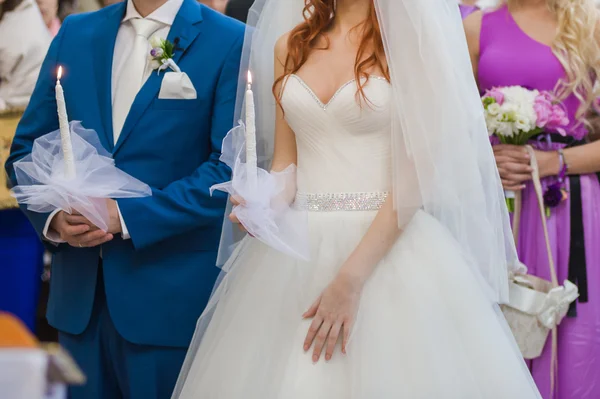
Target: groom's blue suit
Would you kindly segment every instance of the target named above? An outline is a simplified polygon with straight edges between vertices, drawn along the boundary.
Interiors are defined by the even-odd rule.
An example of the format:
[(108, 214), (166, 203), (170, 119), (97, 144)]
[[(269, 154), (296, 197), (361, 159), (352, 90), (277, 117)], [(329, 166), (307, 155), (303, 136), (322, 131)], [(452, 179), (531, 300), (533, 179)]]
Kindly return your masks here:
[[(66, 19), (44, 62), (34, 94), (18, 128), (7, 167), (10, 179), (15, 182), (13, 163), (30, 153), (34, 139), (58, 128), (54, 89), (57, 66), (62, 65), (67, 73), (62, 80), (70, 120), (81, 120), (84, 126), (97, 131), (103, 145), (112, 153), (118, 167), (152, 187), (152, 197), (117, 200), (131, 239), (125, 240), (118, 236), (100, 248), (77, 248), (64, 244), (48, 246), (54, 254), (47, 316), (50, 324), (60, 330), (62, 343), (70, 350), (89, 376), (88, 387), (72, 391), (73, 397), (151, 399), (169, 396), (198, 318), (209, 297), (219, 270), (215, 264), (226, 198), (221, 196), (210, 197), (209, 186), (229, 179), (229, 170), (219, 159), (222, 140), (232, 126), (244, 30), (243, 25), (191, 0), (184, 0), (167, 39), (177, 43), (174, 60), (189, 76), (197, 92), (196, 100), (158, 99), (163, 74), (152, 73), (136, 97), (117, 143), (113, 143), (111, 92), (111, 69), (116, 36), (127, 5), (121, 3), (90, 14), (75, 15)], [(25, 211), (40, 235), (49, 215)]]

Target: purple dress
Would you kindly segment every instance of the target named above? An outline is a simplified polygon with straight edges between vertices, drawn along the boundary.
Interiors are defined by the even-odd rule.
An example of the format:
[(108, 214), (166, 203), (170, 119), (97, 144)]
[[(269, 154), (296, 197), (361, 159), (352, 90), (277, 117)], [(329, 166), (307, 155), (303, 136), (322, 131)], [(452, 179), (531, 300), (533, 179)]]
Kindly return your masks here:
[(459, 5), (461, 16), (463, 19), (465, 18), (474, 12), (478, 10), (478, 7), (469, 5), (459, 4)]
[[(596, 175), (571, 176), (566, 182), (570, 193), (569, 198), (551, 211), (548, 221), (549, 234), (557, 267), (559, 282), (568, 279), (579, 285), (581, 297), (559, 327), (558, 358), (558, 377), (553, 399), (600, 399), (600, 186)], [(565, 77), (565, 71), (549, 47), (528, 36), (517, 24), (505, 6), (484, 14), (481, 28), (478, 76), (479, 86), (482, 92), (493, 87), (516, 85), (539, 90), (553, 90), (559, 80)], [(538, 206), (532, 184), (528, 183), (523, 193), (523, 210), (518, 250), (520, 258), (528, 267), (531, 274), (549, 279), (549, 269)], [(544, 398), (550, 399), (550, 367), (551, 349), (548, 341), (543, 355), (530, 363), (532, 373)], [(572, 95), (564, 101), (571, 122), (568, 141), (584, 141), (587, 131), (573, 119), (580, 102)], [(554, 150), (565, 147), (567, 143), (535, 141), (533, 145), (542, 150)], [(548, 178), (544, 183), (549, 184), (555, 178)]]

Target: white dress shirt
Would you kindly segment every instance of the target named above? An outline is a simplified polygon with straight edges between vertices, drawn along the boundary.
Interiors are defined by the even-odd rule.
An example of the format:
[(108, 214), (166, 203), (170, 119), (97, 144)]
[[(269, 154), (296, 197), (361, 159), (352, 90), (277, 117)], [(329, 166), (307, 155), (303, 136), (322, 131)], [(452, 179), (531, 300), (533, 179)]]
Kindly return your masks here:
[[(133, 4), (132, 0), (128, 0), (126, 12), (118, 32), (115, 45), (112, 69), (112, 99), (114, 102), (114, 95), (118, 79), (114, 78), (119, 76), (127, 59), (128, 55), (132, 49), (135, 37), (135, 31), (130, 21), (136, 18), (142, 18)], [(160, 23), (163, 27), (158, 29), (153, 35), (161, 38), (166, 39), (176, 16), (184, 0), (168, 0), (165, 4), (145, 18)], [(148, 64), (144, 80), (150, 76), (151, 70)]]
[[(118, 31), (115, 44), (113, 56), (111, 91), (112, 95), (111, 103), (114, 105), (114, 95), (120, 74), (131, 50), (135, 39), (135, 31), (130, 21), (137, 18), (142, 18), (134, 5), (132, 0), (128, 0), (126, 8), (126, 12)], [(155, 36), (166, 39), (182, 4), (184, 0), (166, 0), (168, 1), (145, 18), (163, 25), (151, 36)], [(56, 243), (62, 243), (56, 232), (49, 230), (50, 223), (55, 214), (61, 210), (57, 209), (49, 216), (44, 229), (44, 237), (49, 241)], [(125, 240), (130, 238), (126, 224), (119, 210), (122, 230), (122, 236)], [(152, 72), (148, 61), (144, 78), (144, 83)], [(119, 132), (114, 132), (113, 142), (116, 144)], [(150, 44), (148, 48), (150, 51)]]
[(36, 83), (40, 68), (51, 41), (51, 36), (43, 20), (35, 0), (25, 0), (12, 11), (5, 13), (0, 23), (0, 111), (12, 108), (24, 108), (28, 103)]

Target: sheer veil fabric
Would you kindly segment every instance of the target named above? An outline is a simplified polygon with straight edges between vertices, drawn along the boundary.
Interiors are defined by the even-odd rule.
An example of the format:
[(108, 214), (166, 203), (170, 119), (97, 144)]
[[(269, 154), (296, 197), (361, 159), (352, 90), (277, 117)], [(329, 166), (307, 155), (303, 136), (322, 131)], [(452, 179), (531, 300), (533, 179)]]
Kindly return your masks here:
[[(502, 302), (507, 300), (507, 273), (520, 267), (513, 240), (499, 176), (489, 141), (478, 90), (474, 79), (463, 28), (457, 3), (452, 0), (409, 0), (397, 1), (375, 0), (391, 75), (395, 104), (392, 133), (394, 169), (394, 197), (400, 226), (404, 225), (416, 207), (421, 207), (449, 230), (462, 249), (472, 269), (478, 273), (492, 300)], [(407, 172), (411, 169), (413, 179), (407, 179)]]

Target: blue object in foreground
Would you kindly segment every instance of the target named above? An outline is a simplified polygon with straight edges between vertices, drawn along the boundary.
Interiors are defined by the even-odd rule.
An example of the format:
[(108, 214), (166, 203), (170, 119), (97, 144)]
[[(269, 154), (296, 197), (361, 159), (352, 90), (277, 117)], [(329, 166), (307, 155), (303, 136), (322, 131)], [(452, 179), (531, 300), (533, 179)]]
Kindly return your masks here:
[(13, 313), (25, 323), (31, 331), (35, 331), (35, 323), (43, 263), (43, 246), (25, 215), (18, 209), (0, 210), (0, 310)]

